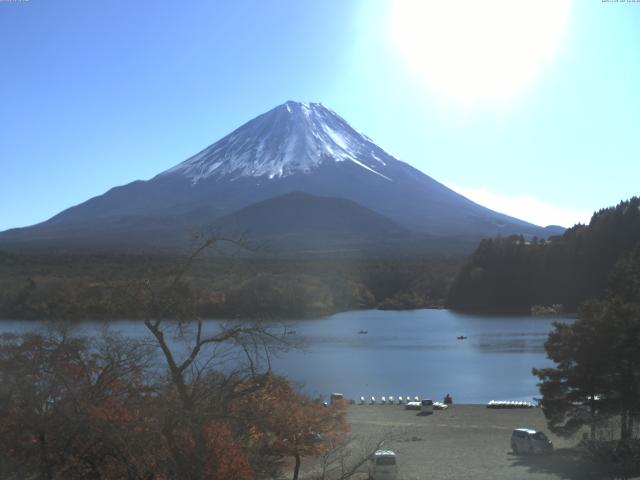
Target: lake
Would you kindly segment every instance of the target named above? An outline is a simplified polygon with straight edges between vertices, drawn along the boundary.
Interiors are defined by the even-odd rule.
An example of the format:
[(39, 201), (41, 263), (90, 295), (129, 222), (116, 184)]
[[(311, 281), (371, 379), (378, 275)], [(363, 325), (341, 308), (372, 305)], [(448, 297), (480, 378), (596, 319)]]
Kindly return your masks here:
[[(275, 328), (285, 327), (297, 333), (286, 336), (304, 344), (302, 349), (291, 349), (272, 358), (273, 369), (300, 384), (305, 391), (325, 397), (331, 392), (342, 392), (349, 398), (409, 395), (440, 400), (449, 392), (455, 403), (482, 403), (492, 400), (531, 400), (539, 395), (536, 378), (531, 375), (531, 368), (549, 366), (553, 364), (546, 358), (543, 345), (554, 321), (571, 322), (570, 318), (555, 316), (544, 317), (471, 315), (457, 313), (447, 310), (424, 309), (408, 311), (359, 310), (340, 313), (325, 318), (276, 322)], [(114, 321), (109, 324), (109, 329), (126, 335), (139, 337), (147, 334), (142, 321)], [(4, 321), (0, 323), (0, 332), (24, 332), (42, 327), (43, 322)], [(105, 324), (100, 322), (84, 322), (78, 327), (83, 333), (91, 333), (103, 328)], [(207, 323), (213, 327), (219, 322), (212, 320)], [(467, 336), (466, 340), (457, 340), (460, 335)], [(360, 334), (361, 329), (369, 333)]]

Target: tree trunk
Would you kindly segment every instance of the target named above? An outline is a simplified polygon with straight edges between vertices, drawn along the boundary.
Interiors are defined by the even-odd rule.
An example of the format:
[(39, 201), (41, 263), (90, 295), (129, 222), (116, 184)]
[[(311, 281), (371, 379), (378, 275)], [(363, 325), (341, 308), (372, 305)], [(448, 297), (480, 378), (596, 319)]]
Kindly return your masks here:
[[(202, 479), (206, 479), (207, 465), (208, 461), (213, 460), (212, 456), (216, 456), (210, 454), (207, 449), (206, 438), (204, 431), (203, 424), (193, 417), (190, 422), (191, 426), (191, 431), (194, 437), (195, 443), (195, 456), (194, 460), (197, 466), (197, 478)], [(215, 472), (215, 467), (213, 469)]]
[(46, 444), (46, 437), (44, 432), (40, 432), (38, 435), (38, 443), (40, 451), (40, 474), (42, 479), (52, 479), (52, 474), (49, 464), (47, 451)]
[(595, 441), (596, 439), (596, 414), (595, 403), (592, 395), (589, 402), (590, 408), (590, 415), (591, 419), (590, 426), (590, 440)]
[(294, 456), (295, 460), (295, 464), (293, 476), (293, 480), (298, 480), (299, 472), (301, 461), (301, 459), (299, 453), (296, 453)]
[(634, 438), (634, 416), (633, 412), (629, 411), (627, 422), (628, 420), (627, 429), (627, 436), (630, 440)]
[(628, 412), (627, 410), (623, 408), (623, 409), (621, 413), (620, 423), (621, 421), (620, 430), (620, 439), (623, 440), (627, 440), (629, 435), (628, 434)]

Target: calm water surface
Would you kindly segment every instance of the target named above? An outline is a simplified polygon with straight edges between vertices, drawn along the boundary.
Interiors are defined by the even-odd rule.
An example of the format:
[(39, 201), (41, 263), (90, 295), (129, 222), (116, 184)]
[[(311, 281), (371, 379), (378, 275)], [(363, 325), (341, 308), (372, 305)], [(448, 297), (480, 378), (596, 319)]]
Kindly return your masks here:
[[(458, 314), (447, 310), (388, 311), (366, 310), (345, 312), (320, 319), (278, 322), (273, 328), (285, 327), (297, 333), (286, 337), (304, 344), (303, 348), (289, 350), (271, 359), (274, 370), (301, 384), (308, 393), (326, 396), (330, 392), (342, 392), (349, 398), (408, 395), (432, 398), (441, 401), (445, 393), (451, 393), (455, 402), (480, 403), (495, 399), (529, 400), (540, 395), (530, 369), (553, 364), (545, 357), (543, 345), (554, 321), (572, 321), (563, 317), (519, 317)], [(147, 333), (141, 321), (118, 321), (109, 323), (109, 329), (133, 337), (144, 337)], [(42, 322), (0, 321), (0, 332), (21, 332), (42, 328)], [(78, 328), (85, 334), (104, 329), (104, 322), (85, 322)], [(459, 335), (467, 336), (467, 340), (456, 340)], [(214, 327), (218, 321), (208, 321), (210, 327)], [(368, 334), (358, 334), (363, 329)]]

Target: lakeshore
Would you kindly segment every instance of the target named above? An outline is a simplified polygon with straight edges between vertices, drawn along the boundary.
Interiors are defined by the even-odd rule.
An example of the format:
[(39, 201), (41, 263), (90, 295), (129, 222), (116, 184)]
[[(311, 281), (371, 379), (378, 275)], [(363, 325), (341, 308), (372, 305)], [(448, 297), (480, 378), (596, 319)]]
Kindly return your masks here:
[[(581, 436), (567, 439), (549, 433), (542, 410), (538, 408), (529, 409), (495, 410), (476, 404), (455, 404), (446, 410), (435, 412), (431, 415), (424, 415), (397, 405), (353, 405), (349, 407), (348, 418), (352, 426), (352, 434), (360, 443), (377, 441), (386, 437), (384, 448), (393, 450), (397, 455), (399, 474), (398, 480), (460, 480), (469, 479), (514, 480), (591, 480), (608, 478), (606, 468), (590, 462), (578, 446)], [(510, 448), (510, 438), (512, 429), (525, 427), (544, 431), (554, 443), (554, 452), (546, 455), (514, 455)], [(317, 464), (308, 459), (304, 478), (309, 478)], [(355, 479), (366, 479), (366, 464), (360, 470)]]

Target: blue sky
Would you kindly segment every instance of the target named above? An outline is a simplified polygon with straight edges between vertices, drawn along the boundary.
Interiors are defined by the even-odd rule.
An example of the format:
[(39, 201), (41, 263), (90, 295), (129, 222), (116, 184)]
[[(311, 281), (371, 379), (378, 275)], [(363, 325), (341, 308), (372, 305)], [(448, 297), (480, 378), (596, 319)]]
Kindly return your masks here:
[[(538, 13), (513, 11), (499, 0), (474, 3), (488, 6), (478, 13), (472, 3), (454, 2), (455, 10), (443, 11), (438, 2), (412, 3), (408, 0), (350, 1), (247, 0), (166, 2), (109, 0), (19, 0), (0, 2), (0, 230), (40, 222), (68, 207), (132, 180), (149, 178), (187, 158), (255, 116), (287, 100), (319, 101), (330, 107), (388, 151), (440, 181), (490, 207), (542, 224), (586, 221), (593, 211), (640, 193), (640, 3), (588, 1), (552, 2)], [(522, 10), (542, 2), (520, 2)]]

